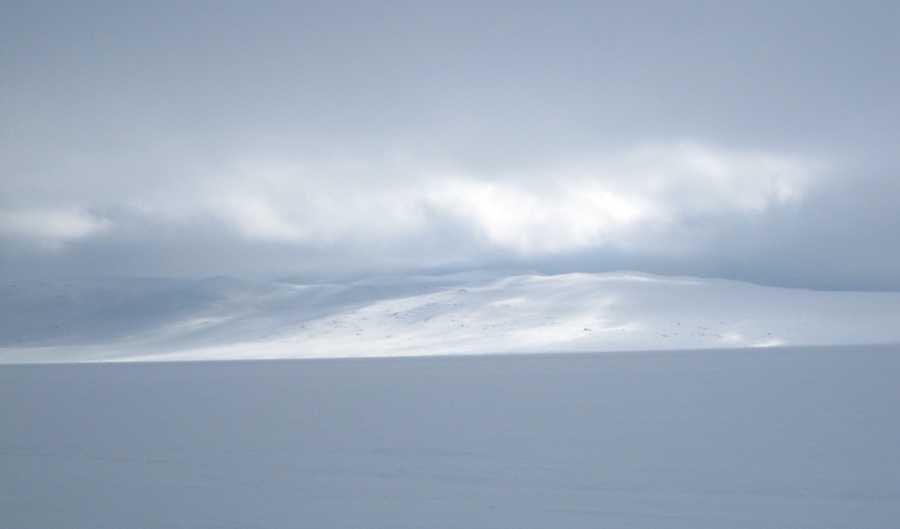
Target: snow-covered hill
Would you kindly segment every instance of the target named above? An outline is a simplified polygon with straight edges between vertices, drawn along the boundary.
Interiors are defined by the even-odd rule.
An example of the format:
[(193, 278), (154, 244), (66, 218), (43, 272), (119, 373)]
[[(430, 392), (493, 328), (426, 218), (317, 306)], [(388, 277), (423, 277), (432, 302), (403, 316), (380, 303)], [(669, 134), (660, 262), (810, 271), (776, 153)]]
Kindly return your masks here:
[(482, 271), (441, 276), (382, 277), (342, 284), (302, 284), (290, 280), (262, 282), (219, 277), (205, 280), (111, 279), (3, 282), (0, 286), (0, 362), (239, 359), (380, 356), (534, 352), (626, 351), (793, 345), (900, 343), (900, 293), (830, 292), (776, 288), (723, 280), (656, 276), (635, 272), (554, 275)]

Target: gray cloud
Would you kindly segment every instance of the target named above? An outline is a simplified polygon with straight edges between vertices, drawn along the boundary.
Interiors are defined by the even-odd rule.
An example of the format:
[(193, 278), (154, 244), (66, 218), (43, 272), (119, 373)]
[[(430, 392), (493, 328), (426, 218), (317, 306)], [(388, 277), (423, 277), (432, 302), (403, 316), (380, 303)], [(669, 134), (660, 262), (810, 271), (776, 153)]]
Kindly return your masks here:
[(831, 288), (900, 288), (896, 201), (900, 112), (896, 103), (899, 7), (893, 2), (764, 2), (738, 6), (710, 3), (473, 3), (264, 2), (255, 4), (200, 2), (24, 4), (5, 7), (0, 27), (1, 67), (9, 73), (0, 82), (0, 177), (0, 265), (6, 275), (64, 272), (202, 276), (219, 274), (328, 276), (498, 266), (564, 271), (626, 267), (658, 272), (732, 277), (770, 283)]

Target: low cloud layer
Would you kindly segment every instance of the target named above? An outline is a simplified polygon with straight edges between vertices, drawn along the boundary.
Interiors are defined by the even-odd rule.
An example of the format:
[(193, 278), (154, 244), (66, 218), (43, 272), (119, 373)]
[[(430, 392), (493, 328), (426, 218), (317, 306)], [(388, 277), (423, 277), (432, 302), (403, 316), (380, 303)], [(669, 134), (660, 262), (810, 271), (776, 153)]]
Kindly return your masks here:
[(476, 247), (528, 257), (615, 246), (639, 247), (647, 234), (665, 234), (673, 226), (694, 218), (711, 218), (740, 214), (763, 214), (769, 207), (800, 202), (821, 164), (796, 158), (760, 153), (729, 152), (689, 142), (641, 146), (616, 152), (606, 152), (515, 173), (485, 174), (428, 166), (427, 161), (369, 160), (236, 159), (216, 170), (188, 171), (158, 187), (117, 193), (113, 201), (83, 193), (78, 209), (3, 211), (0, 227), (6, 236), (17, 236), (38, 246), (59, 249), (65, 244), (92, 237), (116, 238), (125, 213), (130, 223), (189, 226), (202, 219), (234, 237), (277, 244), (358, 245), (368, 242), (403, 246), (405, 239), (436, 236), (436, 226), (451, 225)]
[(30, 209), (22, 211), (0, 211), (0, 234), (6, 237), (19, 238), (29, 243), (48, 250), (61, 250), (68, 244), (99, 235), (110, 230), (113, 224), (109, 219), (101, 218), (77, 209), (66, 209), (46, 210)]

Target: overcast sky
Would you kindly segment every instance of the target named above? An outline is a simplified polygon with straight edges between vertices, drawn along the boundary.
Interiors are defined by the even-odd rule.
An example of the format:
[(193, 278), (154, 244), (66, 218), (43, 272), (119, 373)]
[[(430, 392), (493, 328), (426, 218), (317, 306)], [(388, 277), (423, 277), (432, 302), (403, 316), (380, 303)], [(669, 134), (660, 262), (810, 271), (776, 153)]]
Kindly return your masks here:
[(0, 271), (5, 276), (72, 274), (342, 278), (384, 273), (436, 272), (488, 267), (527, 268), (549, 273), (622, 269), (733, 278), (772, 284), (824, 288), (900, 290), (900, 1), (659, 2), (391, 1), (348, 2), (108, 1), (53, 2), (0, 0)]

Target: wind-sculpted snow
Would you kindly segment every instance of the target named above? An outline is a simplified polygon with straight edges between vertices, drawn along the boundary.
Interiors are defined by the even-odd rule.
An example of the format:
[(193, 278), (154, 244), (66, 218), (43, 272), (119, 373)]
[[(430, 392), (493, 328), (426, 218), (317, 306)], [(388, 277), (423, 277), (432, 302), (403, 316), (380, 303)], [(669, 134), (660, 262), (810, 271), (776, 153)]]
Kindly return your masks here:
[(442, 276), (381, 277), (341, 284), (303, 284), (292, 280), (262, 282), (225, 278), (201, 280), (94, 279), (51, 282), (5, 282), (1, 287), (0, 362), (289, 358), (505, 353), (654, 350), (797, 345), (900, 343), (900, 293), (815, 291), (775, 288), (723, 280), (663, 277), (637, 273), (543, 275), (486, 271)]

